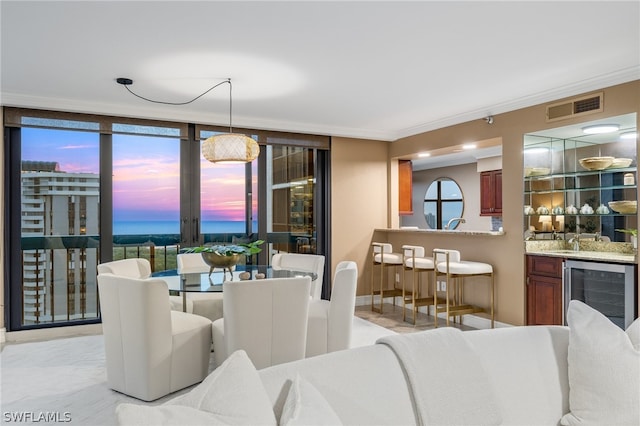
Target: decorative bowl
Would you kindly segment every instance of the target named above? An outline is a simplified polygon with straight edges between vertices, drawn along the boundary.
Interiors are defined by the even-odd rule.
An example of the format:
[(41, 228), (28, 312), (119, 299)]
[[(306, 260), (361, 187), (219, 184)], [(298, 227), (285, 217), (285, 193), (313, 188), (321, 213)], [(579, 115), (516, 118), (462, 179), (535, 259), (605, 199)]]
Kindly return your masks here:
[(525, 167), (524, 171), (525, 173), (525, 177), (540, 176), (547, 175), (551, 172), (549, 168), (541, 167)]
[(227, 268), (236, 265), (240, 260), (241, 255), (237, 254), (226, 256), (222, 256), (214, 252), (201, 252), (204, 262), (211, 267), (222, 268)]
[(607, 168), (612, 164), (615, 159), (614, 157), (589, 157), (578, 160), (582, 167), (588, 170), (603, 170)]
[(624, 168), (629, 167), (633, 160), (630, 158), (614, 158), (613, 162), (612, 163), (609, 167), (610, 168)]
[(624, 201), (614, 201), (608, 202), (609, 208), (619, 213), (624, 214), (633, 214), (637, 213), (637, 201), (622, 200)]
[(213, 272), (214, 268), (222, 268), (225, 272), (229, 272), (233, 276), (231, 273), (231, 268), (237, 264), (240, 260), (242, 255), (240, 254), (226, 255), (220, 255), (214, 252), (201, 252), (202, 257), (204, 261), (210, 267), (209, 276)]

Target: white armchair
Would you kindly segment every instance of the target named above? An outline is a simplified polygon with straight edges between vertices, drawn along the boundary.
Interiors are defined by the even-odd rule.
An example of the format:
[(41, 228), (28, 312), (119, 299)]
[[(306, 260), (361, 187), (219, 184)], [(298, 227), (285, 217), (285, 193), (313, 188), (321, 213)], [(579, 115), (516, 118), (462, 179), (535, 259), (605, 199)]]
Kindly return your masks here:
[(226, 282), (222, 285), (225, 310), (224, 318), (214, 321), (212, 329), (215, 362), (218, 367), (233, 352), (240, 349), (245, 351), (257, 369), (305, 358), (310, 284), (312, 279), (308, 277), (278, 278), (233, 282)]
[(310, 302), (307, 334), (306, 357), (309, 357), (339, 350), (348, 349), (350, 345), (354, 314), (358, 271), (356, 262), (350, 261), (343, 261), (337, 265), (334, 277), (331, 297), (330, 301), (324, 300), (314, 300)]
[(271, 265), (274, 270), (283, 269), (288, 269), (315, 273), (317, 276), (316, 280), (312, 281), (310, 292), (311, 298), (315, 300), (320, 300), (322, 292), (325, 256), (321, 255), (290, 253), (277, 253), (272, 256)]
[[(203, 316), (213, 321), (223, 317), (223, 297), (221, 293), (195, 293), (191, 292), (186, 294), (187, 306), (187, 311), (197, 315)], [(200, 253), (182, 253), (177, 255), (177, 269), (179, 274), (186, 273), (205, 273), (209, 271), (210, 267), (204, 261)]]
[[(98, 275), (108, 273), (125, 277), (142, 279), (151, 277), (151, 266), (149, 261), (144, 258), (130, 258), (97, 264), (97, 269)], [(183, 308), (183, 300), (182, 296), (169, 296), (169, 302), (172, 309), (178, 311), (193, 312), (193, 302), (188, 299), (186, 309)]]
[(97, 264), (97, 270), (98, 274), (110, 273), (116, 275), (134, 278), (148, 278), (151, 274), (151, 267), (149, 261), (143, 258), (130, 258)]
[(140, 279), (114, 275), (110, 273), (102, 273), (98, 275), (98, 283), (106, 359), (107, 381), (110, 388), (145, 401), (151, 401), (201, 381), (208, 375), (211, 341), (211, 321), (200, 316), (171, 310), (168, 301), (169, 296), (167, 284), (159, 279)]

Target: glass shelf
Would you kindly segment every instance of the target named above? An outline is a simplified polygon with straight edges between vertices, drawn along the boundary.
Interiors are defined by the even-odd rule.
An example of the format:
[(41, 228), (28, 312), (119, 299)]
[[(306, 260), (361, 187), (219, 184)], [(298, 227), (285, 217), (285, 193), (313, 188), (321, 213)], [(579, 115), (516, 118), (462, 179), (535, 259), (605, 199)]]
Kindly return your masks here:
[[(523, 214), (525, 237), (534, 233), (554, 231), (558, 233), (569, 232), (598, 232), (614, 241), (625, 241), (625, 236), (614, 230), (626, 228), (637, 228), (637, 213), (619, 213), (607, 206), (610, 201), (636, 201), (638, 196), (637, 149), (635, 141), (623, 142), (614, 137), (595, 140), (586, 137), (558, 138), (529, 134), (525, 136), (524, 171), (533, 175), (523, 177), (524, 206), (533, 208), (534, 214)], [(579, 162), (583, 158), (600, 156), (632, 159), (630, 167), (609, 168), (602, 170), (586, 170)], [(590, 214), (569, 214), (564, 211), (569, 205), (579, 209), (587, 203), (594, 211)], [(633, 175), (633, 185), (625, 185), (625, 177), (628, 173)], [(599, 214), (594, 212), (602, 205), (609, 209), (609, 213)], [(537, 209), (542, 206), (548, 209), (548, 214), (538, 214)], [(553, 214), (553, 208), (562, 208), (563, 214)]]

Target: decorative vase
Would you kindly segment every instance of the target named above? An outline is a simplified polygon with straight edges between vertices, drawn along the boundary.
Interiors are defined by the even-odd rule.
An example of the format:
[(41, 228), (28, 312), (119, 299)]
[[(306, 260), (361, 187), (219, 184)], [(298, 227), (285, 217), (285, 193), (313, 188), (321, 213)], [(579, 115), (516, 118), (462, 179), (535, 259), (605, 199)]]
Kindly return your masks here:
[(222, 268), (224, 271), (224, 273), (229, 272), (229, 273), (233, 279), (233, 275), (230, 269), (234, 266), (240, 261), (241, 254), (225, 255), (220, 255), (214, 252), (202, 252), (202, 257), (205, 263), (210, 266), (209, 277), (215, 268)]

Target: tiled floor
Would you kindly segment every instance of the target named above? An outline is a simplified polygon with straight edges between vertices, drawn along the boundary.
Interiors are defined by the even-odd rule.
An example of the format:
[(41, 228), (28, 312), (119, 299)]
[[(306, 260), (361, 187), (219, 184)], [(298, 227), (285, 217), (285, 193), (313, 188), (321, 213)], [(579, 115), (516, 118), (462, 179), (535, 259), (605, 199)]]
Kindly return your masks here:
[[(425, 330), (434, 329), (434, 317), (421, 312), (417, 313), (416, 325), (403, 321), (403, 308), (398, 305), (394, 305), (386, 302), (383, 306), (383, 314), (373, 312), (370, 305), (364, 305), (356, 306), (355, 314), (359, 317), (390, 330), (400, 333), (408, 333)], [(473, 330), (473, 328), (462, 324), (455, 323), (451, 320), (450, 325), (463, 330)], [(407, 320), (412, 318), (412, 313), (409, 308), (406, 313)], [(438, 325), (442, 326), (446, 325), (444, 319), (439, 318)]]

